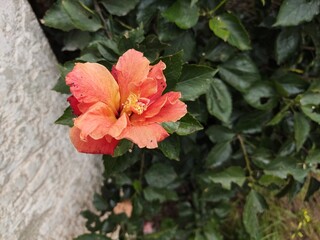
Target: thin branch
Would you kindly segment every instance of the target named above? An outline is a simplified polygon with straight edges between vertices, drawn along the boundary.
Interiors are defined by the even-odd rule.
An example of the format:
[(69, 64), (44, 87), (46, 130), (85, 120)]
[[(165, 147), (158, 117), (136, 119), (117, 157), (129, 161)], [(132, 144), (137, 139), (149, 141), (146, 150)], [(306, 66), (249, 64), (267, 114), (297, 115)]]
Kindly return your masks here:
[(246, 167), (249, 173), (249, 178), (253, 181), (254, 181), (253, 174), (254, 176), (253, 171), (250, 164), (250, 160), (248, 155), (246, 149), (242, 136), (239, 134), (238, 133), (237, 137), (239, 141), (241, 146), (242, 152), (243, 153), (246, 164)]
[(112, 39), (112, 35), (110, 31), (108, 29), (107, 22), (106, 22), (104, 17), (103, 16), (101, 9), (97, 1), (98, 0), (93, 0), (94, 6), (94, 7), (100, 18), (103, 23), (105, 33), (106, 33), (109, 39)]
[(210, 15), (214, 14), (221, 6), (227, 2), (227, 0), (222, 0), (214, 9), (209, 12)]

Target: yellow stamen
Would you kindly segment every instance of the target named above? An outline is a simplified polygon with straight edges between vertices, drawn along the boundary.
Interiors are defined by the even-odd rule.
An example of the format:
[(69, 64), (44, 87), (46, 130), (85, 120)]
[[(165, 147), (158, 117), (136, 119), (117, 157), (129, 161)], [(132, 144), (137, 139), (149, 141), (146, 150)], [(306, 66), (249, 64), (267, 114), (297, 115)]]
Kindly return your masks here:
[(146, 110), (149, 100), (148, 99), (140, 98), (136, 95), (132, 93), (128, 96), (128, 97), (126, 101), (123, 106), (122, 112), (124, 112), (130, 115), (133, 113), (140, 115)]

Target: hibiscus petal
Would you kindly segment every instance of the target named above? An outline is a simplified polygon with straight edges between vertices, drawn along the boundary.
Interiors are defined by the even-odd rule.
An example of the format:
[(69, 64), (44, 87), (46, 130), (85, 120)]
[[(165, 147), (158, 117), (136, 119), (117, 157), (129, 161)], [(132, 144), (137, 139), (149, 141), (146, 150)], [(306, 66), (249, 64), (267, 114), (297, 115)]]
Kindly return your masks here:
[(117, 137), (127, 125), (127, 119), (125, 116), (117, 119), (112, 110), (105, 103), (99, 102), (92, 106), (83, 114), (77, 118), (76, 118), (74, 122), (74, 126), (75, 126), (81, 130), (80, 138), (85, 141), (88, 136), (94, 139), (100, 139), (107, 135), (110, 135), (114, 137)]
[(134, 93), (139, 96), (139, 93), (133, 91), (135, 87), (141, 85), (142, 82), (146, 80), (149, 72), (149, 65), (150, 63), (148, 59), (144, 57), (142, 53), (133, 49), (130, 49), (121, 56), (118, 61), (116, 65), (113, 67), (112, 72), (113, 75), (116, 79), (119, 85), (121, 99), (121, 103), (125, 102), (130, 93)]
[(130, 120), (134, 124), (140, 122), (140, 123), (144, 122), (144, 124), (149, 123), (175, 122), (184, 116), (187, 112), (187, 105), (178, 99), (182, 96), (180, 92), (168, 92), (159, 98), (147, 108), (147, 109), (144, 113), (140, 115), (136, 115), (132, 116)]
[(70, 130), (70, 137), (71, 141), (76, 149), (80, 152), (84, 153), (101, 154), (107, 154), (112, 155), (114, 152), (114, 150), (118, 144), (119, 141), (113, 138), (108, 141), (104, 138), (96, 140), (92, 139), (89, 135), (86, 141), (82, 141), (80, 138), (80, 134), (81, 130), (76, 127), (72, 127)]
[(163, 140), (170, 135), (166, 132), (166, 131), (161, 125), (157, 124), (150, 124), (148, 125), (134, 126), (130, 126), (125, 129), (119, 137), (118, 139), (125, 138), (130, 140), (139, 146), (139, 148), (143, 148), (145, 147), (150, 149), (157, 148), (158, 144), (157, 143)]
[(151, 97), (151, 100), (156, 99), (161, 96), (167, 85), (166, 83), (166, 79), (164, 75), (163, 71), (166, 67), (165, 63), (161, 61), (158, 61), (160, 62), (153, 66), (152, 66), (150, 71), (148, 75), (149, 78), (152, 78), (156, 80), (157, 82), (157, 90), (155, 94)]
[(80, 111), (79, 106), (78, 108), (79, 103), (77, 99), (72, 95), (71, 96), (67, 98), (68, 103), (69, 101), (70, 107), (71, 107), (74, 114), (78, 116), (81, 115), (82, 111)]
[(95, 63), (76, 63), (76, 64), (72, 71), (66, 75), (66, 84), (70, 86), (70, 90), (74, 97), (81, 103), (89, 103), (93, 104), (100, 101), (108, 104), (111, 109), (116, 113), (119, 107), (119, 102), (120, 98), (119, 93), (119, 88), (115, 80), (110, 72), (102, 65)]

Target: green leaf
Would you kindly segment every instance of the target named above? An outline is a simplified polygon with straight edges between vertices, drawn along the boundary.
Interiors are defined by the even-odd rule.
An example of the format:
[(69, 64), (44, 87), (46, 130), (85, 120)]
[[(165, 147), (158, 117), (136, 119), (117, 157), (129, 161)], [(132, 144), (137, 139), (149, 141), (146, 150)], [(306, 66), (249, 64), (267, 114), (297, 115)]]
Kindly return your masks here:
[(284, 0), (281, 6), (278, 14), (276, 24), (275, 22), (274, 26), (294, 26), (298, 25), (303, 22), (307, 21), (308, 22), (312, 20), (317, 14), (319, 14), (320, 5), (320, 1), (316, 0)]
[(170, 228), (158, 231), (154, 233), (148, 234), (147, 234), (142, 238), (145, 240), (170, 240), (174, 239), (177, 234), (177, 228), (175, 227), (171, 228)]
[(128, 153), (123, 155), (119, 157), (113, 157), (108, 155), (104, 155), (103, 158), (105, 171), (105, 175), (108, 177), (113, 174), (122, 172), (131, 166), (139, 160), (137, 152), (133, 151), (132, 153)]
[(99, 211), (103, 211), (107, 210), (108, 206), (108, 205), (104, 198), (100, 195), (96, 193), (95, 192), (93, 199), (93, 203), (95, 208)]
[(58, 66), (58, 67), (60, 71), (60, 76), (57, 83), (56, 84), (53, 88), (52, 90), (56, 91), (61, 93), (70, 94), (70, 90), (69, 86), (66, 85), (65, 78), (68, 73), (72, 70), (75, 64), (73, 63), (75, 62), (66, 62), (63, 66), (59, 65)]
[(196, 4), (192, 4), (187, 0), (176, 0), (168, 9), (162, 13), (162, 16), (168, 20), (168, 21), (173, 22), (180, 28), (183, 29), (188, 29), (192, 27), (198, 22), (199, 14), (199, 10)]
[(305, 93), (300, 99), (300, 103), (301, 109), (305, 115), (309, 117), (312, 120), (320, 124), (320, 111), (319, 113), (320, 105), (320, 97), (319, 93)]
[(319, 149), (315, 149), (315, 150), (310, 151), (307, 157), (305, 162), (311, 164), (319, 164), (320, 162), (320, 151)]
[(303, 92), (307, 89), (308, 85), (307, 82), (298, 75), (290, 72), (280, 70), (280, 71), (275, 72), (277, 73), (272, 76), (273, 83), (274, 81), (275, 88), (280, 95), (286, 97), (296, 95)]
[(218, 222), (214, 219), (212, 219), (208, 221), (203, 228), (203, 232), (206, 240), (223, 240), (223, 236), (221, 235), (221, 231), (220, 231)]
[(276, 125), (281, 122), (283, 118), (287, 116), (287, 115), (291, 113), (288, 111), (291, 105), (292, 104), (287, 104), (267, 123), (267, 126), (272, 126)]
[(111, 240), (111, 238), (107, 237), (106, 236), (94, 233), (89, 233), (91, 234), (84, 234), (80, 236), (79, 236), (73, 240)]
[(246, 133), (251, 134), (261, 132), (261, 131), (265, 124), (269, 121), (270, 117), (270, 113), (269, 112), (255, 111), (253, 112), (243, 113), (243, 114), (236, 123), (235, 127), (234, 128), (235, 131), (239, 131), (243, 133)]
[[(220, 43), (218, 46), (212, 44), (214, 44), (214, 43), (209, 42), (208, 45), (208, 50), (207, 48), (204, 58), (214, 62), (224, 62), (226, 61), (235, 54), (237, 50), (233, 47), (228, 44), (224, 43)], [(212, 50), (212, 45), (213, 45), (214, 47)]]
[(174, 170), (172, 166), (161, 163), (157, 163), (153, 165), (152, 165), (145, 174), (145, 178), (148, 184), (153, 187), (160, 188), (166, 187), (168, 185), (172, 182), (177, 178), (177, 175)]
[(178, 197), (175, 191), (164, 188), (158, 189), (160, 188), (148, 187), (144, 189), (143, 193), (146, 200), (150, 202), (157, 201), (158, 201), (161, 203), (162, 203), (166, 201), (174, 201), (178, 199)]
[(249, 88), (244, 96), (245, 100), (253, 107), (260, 110), (268, 110), (274, 108), (277, 104), (278, 103), (277, 98), (275, 94), (275, 92), (272, 86), (269, 82), (263, 81), (264, 82), (259, 82), (255, 83)]
[(61, 2), (61, 0), (53, 4), (51, 8), (47, 11), (42, 21), (45, 26), (46, 24), (46, 26), (58, 29), (65, 31), (69, 31), (75, 28), (75, 27), (69, 16), (64, 10), (62, 7)]
[(264, 170), (265, 174), (270, 175), (276, 176), (283, 179), (286, 179), (288, 175), (292, 175), (295, 179), (301, 183), (303, 183), (304, 179), (307, 175), (308, 174), (308, 170), (302, 168), (302, 162), (297, 162), (296, 158), (291, 158), (289, 157), (286, 156), (282, 157), (278, 157), (271, 162), (271, 163), (264, 167)]
[(254, 83), (261, 80), (261, 78), (258, 70), (251, 58), (246, 55), (241, 54), (234, 57), (218, 67), (219, 69), (219, 74), (222, 79), (236, 89), (241, 92), (246, 92), (251, 86)]
[[(162, 50), (166, 49), (169, 45), (165, 43), (162, 43), (159, 39), (155, 34), (149, 34), (151, 35), (147, 35), (143, 42), (139, 44), (138, 48), (135, 50), (137, 50), (144, 53), (144, 56), (148, 58), (151, 62), (153, 62), (157, 59), (159, 59), (160, 53)], [(173, 56), (168, 56), (169, 58)]]
[(207, 91), (206, 96), (208, 112), (223, 122), (228, 122), (232, 112), (232, 101), (231, 96), (228, 89), (224, 83), (219, 79), (213, 79), (209, 85), (209, 89)]
[(163, 57), (159, 58), (166, 64), (166, 69), (164, 70), (164, 74), (166, 78), (167, 87), (165, 91), (167, 91), (171, 90), (176, 87), (177, 82), (181, 75), (183, 63), (183, 51), (180, 51), (172, 55), (170, 55)]
[(223, 142), (216, 144), (211, 150), (206, 159), (206, 165), (211, 168), (214, 168), (219, 167), (225, 163), (230, 157), (232, 153), (232, 148), (230, 142)]
[(309, 198), (312, 197), (313, 194), (320, 189), (320, 180), (319, 182), (316, 178), (312, 177), (311, 176), (308, 188), (305, 196), (304, 201), (309, 201)]
[(102, 26), (100, 20), (100, 19), (96, 13), (85, 5), (80, 1), (74, 1), (62, 0), (61, 2), (63, 9), (68, 15), (71, 20), (74, 27), (83, 31), (95, 32), (96, 31), (103, 27)]
[(242, 186), (246, 179), (244, 170), (240, 167), (236, 166), (232, 166), (221, 172), (212, 172), (205, 174), (203, 174), (204, 180), (207, 179), (212, 182), (222, 184), (222, 187), (226, 189), (231, 189), (231, 184), (232, 182), (238, 184), (236, 185)]
[(267, 206), (266, 202), (262, 196), (257, 192), (255, 190), (251, 190), (246, 199), (246, 202), (244, 207), (243, 216), (243, 223), (247, 232), (252, 238), (253, 239), (257, 240), (261, 239), (261, 235), (258, 216), (259, 213), (263, 213)]
[(295, 112), (294, 115), (294, 128), (295, 134), (294, 134), (296, 145), (296, 150), (299, 151), (305, 142), (308, 137), (310, 130), (310, 122), (306, 119), (305, 115), (301, 113)]
[[(195, 53), (196, 47), (195, 35), (190, 31), (182, 31), (184, 32), (180, 34), (170, 42), (170, 47), (166, 48), (165, 53), (165, 55), (168, 55), (173, 54), (179, 51), (183, 50), (183, 60), (186, 62), (190, 61), (195, 58), (196, 52)], [(172, 34), (170, 31), (168, 34)]]
[(179, 138), (175, 135), (171, 135), (171, 136), (162, 141), (158, 144), (158, 146), (161, 151), (166, 157), (170, 159), (179, 161), (180, 149), (180, 143)]
[(87, 46), (90, 41), (91, 41), (91, 37), (89, 33), (77, 30), (75, 30), (67, 33), (66, 37), (63, 39), (64, 45), (62, 49), (62, 51), (74, 51), (79, 49), (81, 50), (86, 46)]
[[(193, 34), (192, 36), (189, 31), (185, 31), (177, 27), (176, 24), (169, 22), (166, 19), (162, 18), (158, 18), (157, 21), (157, 27), (156, 31), (160, 41), (165, 42), (171, 42), (180, 38), (185, 35), (182, 33), (187, 33), (189, 39), (194, 41), (195, 42), (192, 38)], [(175, 52), (182, 50), (177, 48)]]
[(194, 118), (191, 114), (187, 113), (183, 118), (176, 122), (168, 122), (162, 123), (162, 125), (170, 134), (175, 132), (176, 134), (184, 136), (184, 135), (188, 135), (192, 133), (203, 129), (203, 127), (199, 122), (199, 121)]
[(76, 116), (74, 115), (71, 107), (70, 106), (66, 108), (62, 116), (58, 118), (55, 122), (57, 124), (66, 125), (72, 127), (73, 125), (73, 120)]
[(300, 35), (296, 28), (284, 28), (277, 37), (276, 42), (275, 48), (276, 56), (277, 63), (280, 64), (282, 63), (295, 53), (299, 45), (300, 39)]
[(250, 39), (248, 33), (238, 18), (234, 15), (230, 13), (224, 13), (224, 14), (217, 16), (213, 18), (209, 21), (209, 26), (216, 36), (227, 42), (231, 45), (236, 47), (241, 50), (247, 50), (251, 49)]
[(107, 11), (113, 15), (119, 16), (123, 16), (127, 15), (130, 11), (134, 9), (137, 4), (138, 4), (139, 0), (100, 0), (101, 4), (104, 6)]
[(214, 143), (219, 143), (227, 141), (231, 141), (234, 138), (235, 134), (232, 130), (226, 127), (219, 125), (211, 125), (208, 129), (207, 127), (206, 133), (211, 141)]
[(133, 144), (132, 142), (126, 139), (121, 140), (120, 142), (117, 146), (114, 151), (113, 157), (118, 157), (123, 155), (128, 152), (131, 147), (132, 149)]
[(182, 94), (182, 99), (185, 100), (193, 101), (199, 97), (201, 95), (206, 93), (209, 87), (209, 85), (217, 71), (214, 69), (206, 66), (196, 65), (184, 65), (183, 67), (181, 76), (178, 83), (177, 84), (175, 90), (181, 92)]
[(152, 20), (156, 15), (159, 5), (160, 4), (158, 0), (145, 0), (140, 2), (138, 6), (137, 17), (137, 22), (142, 22), (145, 28), (148, 28)]
[(122, 54), (128, 50), (133, 48), (138, 49), (139, 44), (144, 41), (145, 37), (145, 35), (144, 30), (142, 25), (140, 25), (140, 26), (134, 29), (129, 30), (124, 32), (118, 43), (118, 47), (121, 54)]

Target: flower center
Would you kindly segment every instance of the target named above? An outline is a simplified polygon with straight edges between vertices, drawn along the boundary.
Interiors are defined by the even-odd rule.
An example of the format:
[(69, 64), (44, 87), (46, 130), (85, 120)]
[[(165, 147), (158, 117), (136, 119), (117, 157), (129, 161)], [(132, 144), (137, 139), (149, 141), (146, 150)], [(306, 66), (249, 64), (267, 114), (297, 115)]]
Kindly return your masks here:
[(147, 108), (147, 104), (148, 104), (150, 100), (146, 98), (140, 98), (136, 95), (132, 93), (128, 96), (128, 97), (126, 101), (123, 105), (122, 111), (121, 113), (125, 112), (129, 117), (133, 112), (139, 115), (141, 115)]

